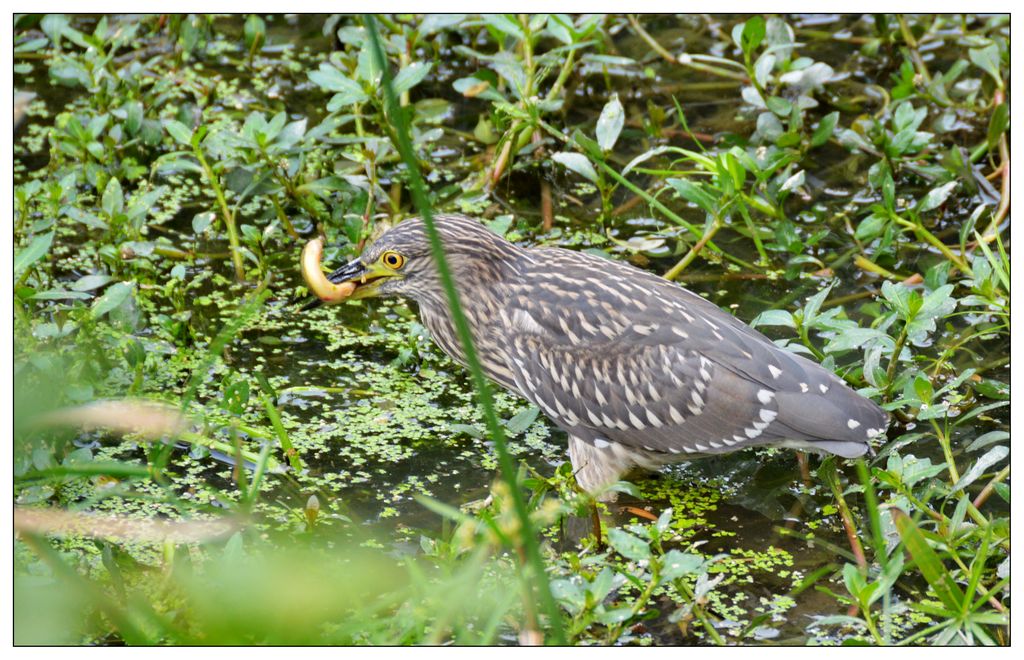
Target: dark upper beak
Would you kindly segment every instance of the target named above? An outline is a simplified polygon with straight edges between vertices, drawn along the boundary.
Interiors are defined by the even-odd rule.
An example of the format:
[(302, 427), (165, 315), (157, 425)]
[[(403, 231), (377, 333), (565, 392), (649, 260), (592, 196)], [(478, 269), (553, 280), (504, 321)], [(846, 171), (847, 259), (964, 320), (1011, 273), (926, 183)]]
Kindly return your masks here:
[[(358, 258), (327, 275), (328, 280), (336, 284), (361, 278), (366, 272), (366, 267)], [(314, 299), (301, 307), (300, 311), (306, 311), (318, 307), (323, 303), (318, 299)], [(293, 302), (300, 302), (300, 299)]]
[(337, 269), (328, 275), (327, 279), (333, 283), (338, 284), (360, 278), (367, 270), (365, 266), (358, 258), (351, 262)]

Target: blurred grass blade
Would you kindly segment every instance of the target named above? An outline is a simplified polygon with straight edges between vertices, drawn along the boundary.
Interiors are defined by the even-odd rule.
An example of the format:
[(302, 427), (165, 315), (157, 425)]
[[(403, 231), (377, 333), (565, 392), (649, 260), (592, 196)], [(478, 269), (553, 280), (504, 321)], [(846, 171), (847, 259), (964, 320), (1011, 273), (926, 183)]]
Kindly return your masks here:
[(199, 543), (225, 538), (237, 530), (237, 524), (228, 519), (210, 520), (179, 520), (135, 518), (115, 515), (100, 515), (54, 509), (16, 507), (14, 511), (14, 529), (20, 533), (53, 536), (80, 536), (99, 539), (111, 539), (126, 542), (161, 543)]
[(553, 644), (565, 644), (560, 612), (553, 598), (536, 536), (522, 494), (517, 486), (515, 466), (507, 449), (503, 431), (495, 410), (488, 383), (474, 349), (470, 327), (462, 309), (454, 280), (448, 265), (441, 240), (433, 221), (433, 213), (412, 145), (407, 117), (399, 103), (375, 18), (367, 14), (364, 19), (372, 54), (382, 74), (381, 80), (388, 114), (394, 126), (395, 145), (408, 169), (410, 187), (413, 199), (422, 217), (441, 281), (472, 378), (499, 460), (502, 476), (509, 487), (515, 510), (521, 526), (519, 539), (531, 573), (531, 580), (547, 616)]
[(178, 409), (161, 402), (138, 399), (123, 399), (119, 400), (102, 400), (71, 408), (60, 409), (37, 418), (36, 424), (45, 426), (60, 425), (76, 426), (84, 430), (104, 429), (121, 434), (137, 434), (151, 440), (177, 437), (189, 427), (189, 421)]
[(926, 539), (913, 520), (901, 510), (893, 508), (892, 513), (894, 522), (907, 550), (917, 565), (927, 582), (941, 602), (952, 612), (962, 612), (965, 596), (937, 555), (928, 544)]

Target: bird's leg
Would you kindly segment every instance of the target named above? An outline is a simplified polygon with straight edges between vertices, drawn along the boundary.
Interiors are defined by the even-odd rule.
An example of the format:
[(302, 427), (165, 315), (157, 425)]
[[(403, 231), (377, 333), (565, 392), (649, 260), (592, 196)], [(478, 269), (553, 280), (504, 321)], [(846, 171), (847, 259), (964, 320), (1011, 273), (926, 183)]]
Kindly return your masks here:
[(797, 451), (796, 454), (802, 480), (804, 485), (809, 488), (813, 485), (810, 473), (809, 464), (809, 460), (807, 452), (801, 451)]

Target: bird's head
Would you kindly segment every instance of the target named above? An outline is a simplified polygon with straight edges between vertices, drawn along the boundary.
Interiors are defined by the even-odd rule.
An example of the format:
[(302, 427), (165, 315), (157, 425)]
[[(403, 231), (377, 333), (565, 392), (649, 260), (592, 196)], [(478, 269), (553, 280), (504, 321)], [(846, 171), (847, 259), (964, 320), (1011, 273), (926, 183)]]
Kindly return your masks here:
[[(327, 278), (334, 283), (353, 282), (357, 286), (348, 299), (357, 299), (384, 296), (403, 296), (422, 302), (444, 300), (444, 295), (424, 222), (419, 218), (411, 218), (388, 230), (364, 250), (360, 257), (331, 273)], [(491, 232), (477, 221), (461, 215), (438, 215), (434, 219), (455, 282), (481, 283), (481, 278), (500, 276), (503, 264), (517, 256), (520, 248)]]

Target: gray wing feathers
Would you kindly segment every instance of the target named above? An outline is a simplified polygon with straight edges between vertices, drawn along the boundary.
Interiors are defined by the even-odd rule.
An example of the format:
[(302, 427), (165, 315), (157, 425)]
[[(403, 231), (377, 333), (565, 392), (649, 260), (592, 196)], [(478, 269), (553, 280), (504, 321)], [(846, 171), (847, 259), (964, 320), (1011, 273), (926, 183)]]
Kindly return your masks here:
[(510, 367), (519, 390), (572, 435), (601, 447), (613, 443), (671, 461), (730, 451), (747, 445), (778, 444), (825, 450), (845, 456), (862, 455), (868, 448), (867, 440), (887, 427), (887, 415), (875, 404), (853, 392), (843, 381), (813, 362), (785, 350), (709, 302), (665, 280), (591, 255), (545, 248), (545, 260), (570, 261), (579, 278), (570, 290), (548, 270), (527, 273), (535, 285), (514, 296), (506, 312)]

